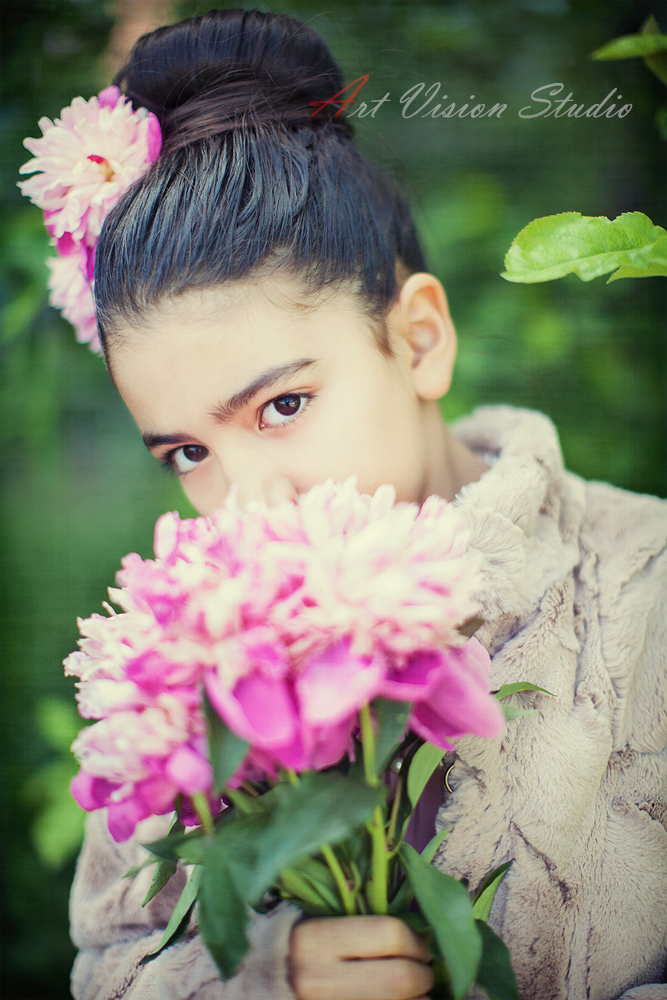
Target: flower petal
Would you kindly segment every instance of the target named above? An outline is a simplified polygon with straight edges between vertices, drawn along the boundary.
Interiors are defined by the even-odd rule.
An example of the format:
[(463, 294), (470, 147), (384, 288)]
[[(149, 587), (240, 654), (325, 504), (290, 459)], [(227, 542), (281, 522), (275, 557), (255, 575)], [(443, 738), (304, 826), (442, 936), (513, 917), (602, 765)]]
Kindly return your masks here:
[(181, 745), (170, 755), (165, 767), (165, 774), (180, 792), (189, 796), (210, 790), (213, 784), (213, 773), (210, 763), (189, 747)]
[(347, 718), (372, 699), (380, 690), (385, 668), (384, 657), (377, 655), (370, 660), (350, 655), (350, 639), (345, 639), (321, 653), (310, 658), (296, 680), (296, 688), (303, 718), (310, 725), (335, 724)]
[(491, 738), (499, 737), (505, 729), (504, 714), (497, 700), (489, 693), (486, 678), (489, 656), (479, 642), (471, 638), (464, 646), (448, 650), (443, 657), (443, 663), (436, 682), (431, 685), (426, 699), (414, 702), (408, 723), (420, 736), (444, 748), (451, 749), (450, 740), (469, 734)]
[(240, 679), (232, 691), (224, 686), (212, 670), (206, 674), (206, 688), (212, 703), (228, 726), (240, 737), (261, 748), (270, 748), (291, 743), (296, 729), (296, 713), (294, 704), (286, 685), (283, 681), (256, 673)]

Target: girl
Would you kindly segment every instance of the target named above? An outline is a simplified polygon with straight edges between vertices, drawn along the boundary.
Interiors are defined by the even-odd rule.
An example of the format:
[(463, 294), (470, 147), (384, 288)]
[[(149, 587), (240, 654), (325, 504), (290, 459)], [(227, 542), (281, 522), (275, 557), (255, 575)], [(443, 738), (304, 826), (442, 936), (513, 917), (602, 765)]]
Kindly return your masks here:
[[(241, 501), (291, 499), (329, 477), (342, 481), (354, 472), (363, 493), (392, 482), (400, 500), (421, 502), (435, 492), (462, 508), (485, 566), (480, 639), (493, 655), (492, 687), (526, 678), (554, 693), (533, 699), (540, 714), (514, 721), (500, 740), (462, 739), (448, 763), (448, 790), (438, 778), (422, 811), (424, 837), (446, 825), (452, 829), (434, 862), (475, 888), (490, 870), (510, 857), (515, 862), (496, 895), (489, 921), (509, 945), (523, 998), (664, 1000), (667, 953), (666, 706), (664, 643), (667, 519), (664, 502), (584, 481), (564, 471), (556, 433), (546, 416), (508, 407), (484, 408), (450, 429), (442, 423), (437, 401), (449, 388), (457, 343), (444, 291), (426, 268), (404, 199), (354, 150), (351, 127), (330, 99), (344, 87), (340, 73), (323, 41), (309, 28), (284, 16), (250, 11), (216, 11), (140, 38), (118, 80), (129, 99), (159, 116), (164, 142), (159, 159), (107, 217), (96, 252), (95, 291), (100, 333), (110, 374), (153, 454), (181, 477), (185, 493), (203, 515), (213, 510), (236, 482)], [(164, 833), (164, 818), (144, 822), (136, 838), (123, 846), (110, 841), (102, 815), (92, 814), (72, 893), (72, 935), (80, 950), (72, 979), (75, 1000), (118, 998), (180, 1000), (406, 1000), (425, 997), (433, 982), (425, 944), (395, 918), (355, 917), (304, 921), (286, 904), (255, 920), (252, 953), (233, 980), (222, 984), (192, 922), (184, 939), (147, 964), (139, 964), (159, 939), (184, 881), (176, 878), (143, 910), (140, 905), (150, 871), (124, 882), (119, 877), (146, 855), (140, 845)], [(324, 102), (313, 118), (311, 102)]]

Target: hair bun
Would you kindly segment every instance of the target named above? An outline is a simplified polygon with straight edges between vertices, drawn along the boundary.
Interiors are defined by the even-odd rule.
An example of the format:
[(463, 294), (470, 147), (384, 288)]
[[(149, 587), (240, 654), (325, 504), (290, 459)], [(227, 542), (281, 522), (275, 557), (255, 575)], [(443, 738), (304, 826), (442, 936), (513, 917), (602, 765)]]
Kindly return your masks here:
[(337, 106), (329, 104), (314, 116), (310, 102), (329, 100), (344, 87), (341, 71), (323, 39), (311, 28), (285, 15), (251, 10), (234, 9), (214, 12), (155, 30), (139, 39), (115, 81), (136, 107), (145, 107), (160, 119), (166, 148), (172, 148), (227, 131), (242, 123), (279, 122), (288, 127), (318, 128), (330, 122), (342, 135), (353, 136), (353, 126), (342, 116), (336, 117)]

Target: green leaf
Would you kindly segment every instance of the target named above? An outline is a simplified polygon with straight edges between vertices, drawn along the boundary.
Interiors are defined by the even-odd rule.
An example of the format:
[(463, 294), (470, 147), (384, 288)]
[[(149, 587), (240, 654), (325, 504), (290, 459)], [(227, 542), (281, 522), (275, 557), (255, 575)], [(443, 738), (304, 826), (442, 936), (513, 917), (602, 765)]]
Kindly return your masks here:
[[(151, 884), (145, 897), (142, 903), (142, 907), (146, 906), (149, 901), (160, 892), (176, 872), (178, 863), (159, 858), (158, 860)], [(169, 834), (177, 834), (185, 832), (185, 828), (176, 813), (169, 828)]]
[(142, 861), (139, 865), (132, 867), (120, 877), (124, 878), (132, 879), (144, 869), (160, 860), (160, 859), (155, 856), (151, 856)]
[(145, 907), (149, 901), (162, 890), (176, 872), (177, 868), (177, 863), (167, 861), (160, 859), (157, 863), (151, 884), (141, 905)]
[(421, 857), (430, 864), (434, 857), (436, 852), (450, 831), (450, 827), (448, 827), (443, 830), (436, 833), (431, 839), (421, 852)]
[(407, 786), (408, 797), (414, 808), (432, 774), (445, 754), (444, 750), (429, 743), (424, 743), (416, 752), (411, 762), (408, 773)]
[(337, 851), (344, 863), (350, 866), (354, 863), (358, 868), (362, 881), (366, 880), (370, 875), (372, 846), (369, 833), (365, 827), (361, 827), (350, 832), (337, 846)]
[(643, 58), (667, 50), (667, 35), (657, 34), (629, 34), (612, 40), (591, 53), (591, 58), (595, 60), (618, 60), (639, 57)]
[(411, 709), (411, 704), (382, 698), (377, 698), (372, 702), (377, 726), (375, 737), (376, 763), (376, 773), (380, 776), (384, 772), (401, 741), (407, 723), (407, 719)]
[(306, 857), (286, 868), (280, 873), (280, 885), (299, 906), (305, 901), (312, 909), (316, 909), (323, 915), (337, 915), (343, 913), (335, 882), (328, 866), (313, 858)]
[(432, 929), (428, 921), (421, 912), (415, 910), (414, 912), (406, 913), (401, 916), (401, 919), (419, 935), (430, 934)]
[(623, 278), (635, 278), (667, 275), (667, 234), (657, 241), (651, 252), (639, 266), (630, 264), (622, 266), (609, 277), (607, 283)]
[[(545, 689), (529, 682), (517, 682), (503, 685), (497, 692), (493, 692), (494, 696), (499, 700), (503, 699), (512, 694), (523, 691), (536, 691), (545, 693), (553, 697), (555, 697), (552, 693)], [(502, 706), (505, 716), (508, 721), (518, 717), (534, 714), (536, 714), (537, 709), (526, 709), (503, 704)]]
[(473, 916), (472, 905), (464, 885), (425, 861), (410, 845), (403, 843), (399, 852), (402, 866), (414, 889), (421, 910), (432, 928), (436, 942), (447, 967), (455, 1000), (462, 998), (475, 978), (482, 953), (482, 941)]
[(337, 772), (333, 773), (305, 773), (297, 785), (279, 785), (263, 797), (275, 804), (275, 810), (257, 838), (255, 846), (257, 857), (248, 874), (248, 882), (242, 895), (249, 903), (268, 889), (282, 869), (301, 857), (317, 853), (321, 842), (336, 843), (369, 818), (376, 804), (385, 798), (386, 787), (372, 788)]
[(264, 871), (258, 871), (263, 861), (266, 869), (267, 863), (262, 857), (262, 848), (261, 837), (273, 818), (271, 812), (266, 812), (240, 816), (232, 823), (217, 830), (212, 838), (208, 839), (206, 846), (205, 867), (207, 871), (212, 867), (223, 863), (230, 869), (237, 892), (244, 903), (254, 903), (270, 886), (274, 879), (264, 877)]
[[(182, 827), (175, 829), (164, 838), (143, 846), (157, 856), (167, 861), (177, 861), (180, 857), (187, 864), (199, 864), (203, 863), (207, 848), (207, 837), (202, 827), (188, 828)], [(237, 810), (231, 807), (227, 807), (214, 817), (215, 828), (219, 829), (235, 821), (237, 817)], [(261, 812), (267, 811), (262, 808)], [(259, 799), (250, 801), (261, 801)]]
[(203, 698), (203, 705), (208, 727), (208, 740), (209, 758), (214, 772), (214, 794), (219, 794), (228, 780), (235, 772), (249, 749), (249, 744), (236, 735), (223, 721), (215, 710), (205, 692)]
[[(648, 69), (656, 75), (661, 82), (667, 85), (667, 55), (664, 51), (652, 55), (646, 56), (643, 60)], [(655, 17), (651, 14), (641, 27), (641, 34), (651, 36), (659, 36), (661, 33)]]
[(179, 857), (189, 863), (202, 863), (205, 851), (204, 835), (201, 829), (197, 828), (188, 833), (178, 829), (161, 839), (143, 846), (159, 858), (169, 862), (176, 862)]
[(255, 797), (243, 792), (238, 789), (226, 789), (226, 796), (232, 803), (240, 815), (248, 815), (261, 813), (265, 813), (268, 809), (264, 803), (265, 796), (259, 796)]
[(309, 856), (303, 858), (294, 864), (292, 868), (298, 871), (309, 880), (312, 885), (317, 887), (327, 898), (334, 901), (337, 907), (338, 904), (336, 884), (332, 873), (327, 864), (315, 858)]
[(328, 916), (340, 914), (340, 906), (335, 899), (330, 900), (324, 899), (318, 890), (311, 885), (309, 881), (293, 868), (287, 868), (281, 874), (279, 880), (279, 891), (282, 898), (291, 901), (305, 912), (312, 916)]
[(177, 849), (182, 838), (178, 837), (171, 837), (167, 836), (156, 841), (141, 845), (153, 854), (159, 859), (176, 862), (179, 856)]
[(506, 945), (484, 921), (476, 919), (476, 925), (482, 940), (482, 954), (476, 978), (476, 982), (486, 993), (490, 1000), (521, 1000), (509, 952)]
[(603, 217), (586, 217), (575, 211), (533, 220), (520, 232), (511, 245), (505, 257), (505, 271), (501, 276), (512, 282), (532, 283), (553, 280), (575, 272), (584, 282), (619, 269), (615, 277), (637, 277), (667, 274), (667, 232), (662, 228), (654, 225), (648, 217), (639, 212), (625, 213), (613, 221)]
[[(198, 913), (200, 930), (208, 949), (215, 961), (223, 979), (229, 979), (234, 974), (250, 947), (246, 932), (249, 916), (244, 900), (238, 890), (232, 869), (233, 861), (228, 855), (226, 839), (215, 835), (209, 848), (203, 874)], [(242, 817), (223, 829), (228, 832), (238, 826), (241, 837), (249, 823), (262, 822), (258, 817)]]
[(502, 685), (500, 689), (492, 694), (496, 699), (500, 700), (512, 694), (524, 691), (536, 691), (545, 693), (555, 697), (552, 693), (545, 689), (529, 682), (524, 681)]
[(208, 845), (206, 836), (194, 836), (190, 834), (183, 838), (177, 847), (177, 855), (187, 864), (203, 864), (205, 860)]
[(159, 944), (143, 958), (140, 964), (143, 964), (157, 957), (162, 951), (181, 937), (187, 928), (191, 914), (197, 898), (202, 876), (202, 870), (201, 866), (196, 866), (192, 871), (177, 903)]
[(511, 860), (502, 864), (489, 874), (480, 886), (478, 891), (473, 900), (473, 914), (476, 919), (486, 921), (488, 917), (495, 893), (502, 879), (513, 862)]

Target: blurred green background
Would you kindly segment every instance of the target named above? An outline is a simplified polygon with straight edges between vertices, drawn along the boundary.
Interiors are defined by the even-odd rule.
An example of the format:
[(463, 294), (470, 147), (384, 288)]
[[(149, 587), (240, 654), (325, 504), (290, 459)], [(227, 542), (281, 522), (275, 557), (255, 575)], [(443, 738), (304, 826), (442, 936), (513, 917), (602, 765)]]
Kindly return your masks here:
[[(663, 185), (665, 158), (658, 125), (666, 90), (640, 61), (593, 62), (588, 54), (612, 37), (637, 31), (651, 13), (665, 32), (663, 4), (635, 0), (466, 0), (434, 3), (332, 2), (324, 10), (309, 2), (274, 3), (267, 6), (307, 20), (328, 39), (349, 81), (369, 72), (363, 100), (390, 97), (374, 117), (357, 120), (360, 146), (410, 193), (430, 268), (444, 281), (461, 338), (454, 387), (442, 405), (449, 420), (481, 403), (502, 402), (542, 409), (556, 420), (568, 465), (575, 472), (642, 492), (665, 494), (665, 288), (662, 278), (584, 284), (575, 277), (533, 287), (506, 283), (499, 277), (505, 252), (518, 230), (535, 217), (568, 210), (613, 217), (625, 211), (642, 210), (658, 224), (667, 224)], [(46, 303), (44, 259), (50, 250), (39, 213), (15, 188), (18, 168), (29, 156), (20, 143), (43, 115), (54, 117), (75, 95), (90, 96), (110, 81), (104, 58), (114, 25), (135, 0), (3, 0), (2, 210), (0, 307), (2, 311), (2, 828), (2, 995), (8, 1000), (66, 998), (73, 951), (67, 933), (67, 896), (82, 829), (82, 815), (66, 791), (75, 767), (67, 749), (79, 726), (71, 683), (62, 676), (61, 660), (76, 646), (76, 618), (97, 611), (124, 553), (150, 554), (154, 519), (169, 508), (192, 514), (176, 483), (157, 469), (107, 378), (102, 361), (74, 341), (72, 330)], [(625, 118), (519, 118), (534, 89), (557, 81), (588, 107), (615, 87), (634, 108)], [(400, 94), (418, 82), (440, 83), (452, 102), (507, 103), (501, 119), (401, 117)], [(207, 11), (205, 3), (146, 3), (144, 9), (163, 10), (153, 23)]]

